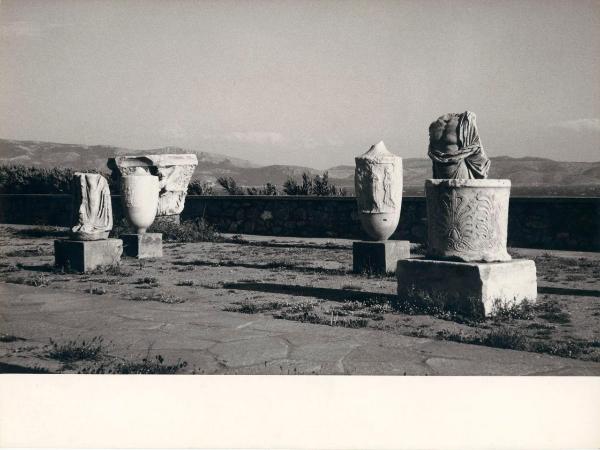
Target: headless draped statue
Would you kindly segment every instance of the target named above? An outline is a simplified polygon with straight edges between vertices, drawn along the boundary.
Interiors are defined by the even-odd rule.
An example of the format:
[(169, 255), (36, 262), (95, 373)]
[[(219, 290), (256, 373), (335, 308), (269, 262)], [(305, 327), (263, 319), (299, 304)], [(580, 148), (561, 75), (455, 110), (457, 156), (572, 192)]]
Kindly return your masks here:
[(73, 225), (71, 229), (72, 237), (78, 240), (95, 240), (108, 238), (109, 233), (113, 225), (111, 197), (109, 187), (106, 179), (101, 174), (87, 173), (75, 173), (72, 186), (73, 200)]
[(430, 143), (428, 154), (433, 163), (433, 179), (485, 179), (488, 175), (490, 162), (483, 149), (479, 136), (476, 124), (476, 117), (473, 112), (467, 111), (461, 114), (455, 113), (444, 114), (429, 126)]

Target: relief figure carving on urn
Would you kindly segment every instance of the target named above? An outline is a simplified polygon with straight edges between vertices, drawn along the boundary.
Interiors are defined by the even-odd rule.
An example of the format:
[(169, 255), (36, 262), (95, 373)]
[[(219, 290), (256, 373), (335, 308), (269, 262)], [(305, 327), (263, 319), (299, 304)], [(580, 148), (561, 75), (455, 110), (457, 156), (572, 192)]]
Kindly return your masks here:
[(388, 151), (383, 141), (371, 147), (365, 154), (355, 158), (356, 165), (355, 172), (355, 186), (359, 215), (362, 226), (372, 240), (379, 241), (384, 241), (392, 235), (398, 224), (400, 216), (402, 196), (402, 159)]
[(109, 233), (113, 226), (112, 207), (110, 192), (107, 181), (102, 175), (93, 173), (80, 173), (78, 172), (74, 174), (72, 183), (73, 205), (73, 216), (71, 232), (73, 238), (79, 240), (96, 240), (108, 238)]

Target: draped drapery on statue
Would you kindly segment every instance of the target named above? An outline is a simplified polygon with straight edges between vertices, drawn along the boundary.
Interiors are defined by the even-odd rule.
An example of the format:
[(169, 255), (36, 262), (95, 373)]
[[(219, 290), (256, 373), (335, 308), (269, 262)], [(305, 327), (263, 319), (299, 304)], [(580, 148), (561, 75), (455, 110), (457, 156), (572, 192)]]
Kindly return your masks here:
[(469, 111), (459, 114), (452, 113), (441, 116), (429, 127), (430, 141), (428, 154), (433, 163), (433, 179), (485, 179), (488, 175), (490, 162), (483, 149), (477, 129), (475, 114)]
[(113, 225), (112, 208), (110, 192), (107, 181), (102, 175), (91, 173), (75, 173), (73, 179), (73, 216), (71, 232), (75, 239), (88, 240), (106, 239)]

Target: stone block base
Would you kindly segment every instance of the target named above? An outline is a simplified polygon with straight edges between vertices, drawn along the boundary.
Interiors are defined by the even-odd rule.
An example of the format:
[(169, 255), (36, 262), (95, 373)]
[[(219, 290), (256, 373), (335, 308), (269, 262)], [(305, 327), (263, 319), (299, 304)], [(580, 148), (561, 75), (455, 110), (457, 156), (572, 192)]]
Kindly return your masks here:
[(120, 236), (123, 241), (124, 252), (126, 256), (135, 257), (141, 259), (163, 257), (162, 246), (162, 233), (145, 233), (143, 234), (124, 234)]
[(526, 301), (535, 302), (537, 295), (536, 267), (533, 260), (515, 260), (504, 262), (480, 263), (472, 263), (419, 259), (398, 261), (397, 268), (398, 290), (398, 301), (428, 304), (464, 314), (475, 316), (490, 316), (498, 306), (510, 306)]
[(70, 240), (54, 240), (55, 260), (55, 266), (80, 272), (88, 272), (100, 267), (113, 266), (118, 264), (123, 251), (123, 243), (121, 239), (107, 239), (103, 240), (84, 241)]
[(379, 274), (395, 272), (398, 260), (410, 258), (410, 241), (403, 241), (392, 240), (390, 241), (377, 242), (369, 241), (355, 241), (353, 244), (353, 272), (358, 273), (365, 272)]

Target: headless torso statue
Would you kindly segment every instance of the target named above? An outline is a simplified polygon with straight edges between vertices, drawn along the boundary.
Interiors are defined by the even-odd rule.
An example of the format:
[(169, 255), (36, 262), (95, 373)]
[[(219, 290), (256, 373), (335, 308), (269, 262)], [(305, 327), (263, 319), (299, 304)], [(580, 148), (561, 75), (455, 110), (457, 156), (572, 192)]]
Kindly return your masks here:
[(474, 113), (467, 111), (461, 114), (455, 113), (444, 114), (429, 126), (430, 143), (428, 154), (433, 163), (433, 179), (485, 179), (488, 175), (490, 162), (482, 147), (476, 124), (476, 117)]

